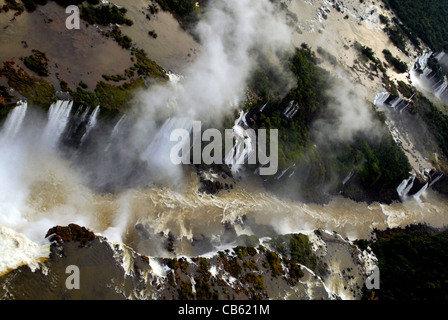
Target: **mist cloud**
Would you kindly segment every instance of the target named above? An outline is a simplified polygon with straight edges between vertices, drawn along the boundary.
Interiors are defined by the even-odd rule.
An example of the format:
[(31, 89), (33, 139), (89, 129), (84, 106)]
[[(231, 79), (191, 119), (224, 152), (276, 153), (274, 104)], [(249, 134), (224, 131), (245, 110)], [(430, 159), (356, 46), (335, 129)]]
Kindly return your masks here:
[(323, 119), (318, 120), (315, 125), (316, 131), (315, 133), (319, 140), (350, 142), (359, 133), (367, 134), (373, 138), (381, 136), (382, 132), (380, 122), (375, 118), (373, 110), (361, 93), (361, 88), (356, 84), (352, 82), (344, 72), (338, 71), (335, 77), (331, 81), (330, 87), (326, 93), (330, 99), (327, 108), (327, 113), (323, 115)]
[[(141, 152), (143, 160), (149, 164), (161, 179), (167, 175), (170, 181), (181, 175), (180, 168), (170, 163), (169, 154), (172, 144), (169, 143), (169, 133), (176, 128), (189, 129), (188, 125), (194, 120), (199, 120), (215, 126), (220, 126), (224, 117), (231, 115), (245, 98), (247, 82), (256, 64), (257, 56), (271, 57), (274, 62), (278, 55), (292, 48), (291, 42), (292, 33), (284, 18), (269, 0), (234, 0), (230, 1), (214, 1), (210, 3), (196, 29), (202, 46), (198, 57), (185, 71), (182, 77), (170, 76), (172, 81), (164, 85), (156, 85), (138, 96), (139, 106), (136, 113), (137, 122), (133, 141)], [(152, 139), (148, 146), (148, 136)], [(160, 128), (167, 131), (161, 133)]]

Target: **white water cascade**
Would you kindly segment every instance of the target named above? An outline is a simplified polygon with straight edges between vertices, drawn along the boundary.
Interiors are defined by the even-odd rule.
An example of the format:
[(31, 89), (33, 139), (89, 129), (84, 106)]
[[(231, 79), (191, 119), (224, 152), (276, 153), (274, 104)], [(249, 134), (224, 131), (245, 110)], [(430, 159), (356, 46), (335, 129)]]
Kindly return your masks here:
[(289, 105), (288, 106), (285, 110), (283, 114), (283, 115), (289, 119), (291, 119), (296, 115), (299, 110), (299, 108), (295, 102), (296, 101), (290, 101)]
[(86, 130), (84, 134), (81, 139), (81, 145), (84, 143), (89, 134), (95, 127), (97, 123), (97, 120), (100, 109), (100, 106), (97, 106), (94, 111), (93, 111), (87, 124)]
[(436, 74), (429, 66), (429, 60), (432, 58), (436, 59), (439, 63), (444, 59), (446, 54), (442, 52), (435, 54), (432, 52), (426, 52), (417, 58), (414, 68), (410, 72), (411, 81), (414, 86), (420, 91), (428, 95), (428, 97), (435, 97), (443, 103), (448, 103), (448, 83), (446, 75), (441, 79), (435, 80)]
[(17, 135), (20, 130), (27, 111), (28, 104), (25, 102), (19, 101), (16, 106), (8, 115), (2, 130), (2, 136), (6, 139), (13, 139)]
[(396, 188), (397, 192), (401, 199), (405, 199), (408, 195), (410, 190), (412, 189), (416, 176), (412, 176), (408, 179), (403, 180), (401, 184)]
[(377, 106), (388, 106), (395, 111), (402, 113), (405, 109), (409, 107), (410, 103), (400, 97), (395, 97), (386, 92), (382, 92), (377, 94), (374, 100), (374, 105)]
[(390, 96), (390, 94), (386, 92), (382, 92), (377, 94), (374, 100), (374, 105), (379, 106), (381, 106), (385, 104), (387, 100)]
[(181, 167), (175, 164), (171, 161), (170, 154), (173, 147), (177, 142), (170, 141), (171, 134), (174, 130), (181, 129), (191, 132), (193, 122), (187, 118), (171, 118), (167, 120), (159, 130), (146, 149), (140, 155), (141, 160), (147, 162), (149, 167), (152, 171), (157, 172), (157, 177), (162, 180), (166, 178), (170, 181), (178, 181), (182, 175)]
[(55, 148), (59, 141), (61, 136), (64, 132), (68, 123), (70, 117), (70, 113), (73, 105), (73, 101), (64, 101), (58, 100), (57, 102), (52, 104), (50, 107), (48, 115), (48, 122), (43, 134), (43, 140), (48, 147)]
[(122, 128), (128, 117), (125, 113), (118, 121), (115, 125), (111, 132), (109, 140), (109, 142), (104, 150), (105, 152), (109, 151), (110, 148), (114, 140), (118, 137), (120, 132), (121, 132)]
[(233, 132), (236, 137), (236, 142), (232, 149), (225, 156), (225, 164), (231, 167), (232, 173), (238, 173), (241, 169), (245, 162), (252, 156), (255, 151), (255, 147), (253, 145), (253, 137), (247, 134), (242, 126), (243, 125), (247, 126), (247, 122), (245, 120), (247, 113), (242, 112), (241, 110), (239, 118), (235, 120), (234, 125), (232, 128)]

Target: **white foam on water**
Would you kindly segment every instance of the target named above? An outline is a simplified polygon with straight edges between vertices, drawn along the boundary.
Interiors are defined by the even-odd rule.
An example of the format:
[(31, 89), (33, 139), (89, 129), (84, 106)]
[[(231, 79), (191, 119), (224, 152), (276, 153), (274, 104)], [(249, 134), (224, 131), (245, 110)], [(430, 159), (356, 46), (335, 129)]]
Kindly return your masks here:
[(43, 245), (39, 245), (28, 239), (25, 235), (18, 233), (11, 229), (4, 226), (0, 225), (0, 276), (23, 265), (28, 265), (33, 272), (40, 267), (41, 262), (49, 258), (50, 250), (50, 244)]

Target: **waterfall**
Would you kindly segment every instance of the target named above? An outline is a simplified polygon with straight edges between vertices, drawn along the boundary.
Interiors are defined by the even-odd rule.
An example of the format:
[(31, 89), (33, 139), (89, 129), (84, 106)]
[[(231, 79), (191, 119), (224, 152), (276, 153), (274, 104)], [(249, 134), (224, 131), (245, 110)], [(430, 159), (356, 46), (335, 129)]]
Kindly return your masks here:
[(73, 101), (64, 101), (58, 100), (57, 102), (52, 104), (50, 107), (48, 115), (48, 122), (43, 134), (43, 139), (46, 144), (50, 147), (54, 148), (59, 141), (61, 136), (65, 130), (68, 123), (70, 117), (70, 113), (73, 105)]
[(88, 136), (92, 129), (94, 129), (97, 123), (97, 119), (100, 109), (100, 108), (98, 105), (95, 110), (92, 113), (88, 122), (85, 133), (84, 134), (81, 139), (81, 145), (82, 145)]
[(390, 96), (390, 94), (386, 92), (382, 92), (377, 94), (374, 100), (374, 105), (379, 106), (380, 106), (384, 105), (387, 100)]
[(445, 56), (446, 55), (445, 52), (441, 51), (443, 52), (439, 52), (435, 57), (438, 61), (441, 61)]
[(400, 97), (396, 97), (390, 104), (391, 108), (395, 110), (396, 110), (397, 106), (403, 101)]
[(408, 108), (410, 104), (409, 103), (405, 105), (406, 106), (402, 108), (399, 112), (401, 113), (406, 109)]
[(174, 84), (178, 84), (183, 78), (183, 76), (179, 75), (169, 72), (168, 74), (167, 72), (168, 78), (169, 76), (169, 81)]
[(403, 181), (396, 189), (399, 196), (403, 199), (407, 197), (409, 192), (413, 186), (416, 177), (414, 176), (413, 176), (408, 179), (403, 180)]
[(247, 127), (248, 127), (247, 118), (246, 120), (247, 113), (247, 112), (243, 114), (242, 119), (243, 124)]
[(448, 82), (444, 79), (442, 84), (436, 88), (434, 93), (436, 97), (440, 100), (442, 100), (442, 98), (447, 92), (448, 86)]
[(433, 71), (427, 67), (428, 65), (428, 61), (431, 57), (433, 54), (431, 51), (429, 52), (427, 52), (418, 57), (415, 64), (415, 69), (419, 69), (422, 71), (422, 75), (425, 77), (426, 77)]
[(178, 142), (171, 142), (170, 137), (172, 132), (177, 129), (184, 129), (191, 133), (192, 129), (192, 120), (187, 118), (169, 118), (158, 131), (151, 142), (144, 151), (140, 154), (140, 158), (148, 164), (148, 168), (158, 175), (154, 178), (162, 180), (167, 179), (170, 181), (179, 181), (182, 176), (182, 170), (180, 166), (174, 164), (171, 160), (171, 148)]
[(110, 148), (112, 144), (112, 143), (116, 138), (120, 132), (121, 130), (121, 128), (126, 121), (127, 120), (127, 116), (128, 115), (124, 114), (115, 125), (111, 132), (109, 140), (109, 142), (106, 147), (104, 151), (107, 152)]
[(345, 178), (342, 183), (344, 185), (353, 177), (354, 173), (353, 169)]
[(429, 185), (427, 182), (417, 193), (412, 196), (417, 200), (419, 200), (421, 195), (426, 191)]
[(445, 175), (443, 174), (441, 174), (430, 183), (429, 187), (431, 187)]
[(8, 114), (7, 118), (3, 127), (2, 134), (3, 138), (12, 139), (17, 135), (21, 128), (23, 121), (25, 117), (28, 106), (26, 102), (19, 101), (14, 109)]
[(113, 139), (117, 136), (120, 131), (121, 127), (126, 120), (127, 119), (127, 115), (125, 113), (119, 120), (114, 127), (111, 133), (110, 139), (112, 140)]
[(436, 78), (437, 73), (428, 66), (428, 59), (435, 58), (439, 62), (445, 57), (445, 53), (441, 52), (437, 54), (431, 52), (427, 52), (418, 57), (415, 63), (414, 68), (410, 73), (411, 79), (412, 84), (420, 91), (429, 94), (429, 98), (436, 98), (445, 104), (448, 103), (448, 82), (445, 75), (441, 78)]
[(288, 167), (288, 168), (282, 171), (275, 179), (276, 180), (280, 180), (284, 175), (291, 167)]
[(235, 120), (235, 124), (233, 127), (233, 132), (237, 138), (234, 146), (225, 156), (225, 164), (231, 166), (232, 172), (237, 173), (248, 158), (252, 155), (255, 150), (253, 146), (253, 142), (251, 137), (245, 133), (244, 128), (239, 124), (243, 122), (247, 126), (245, 119), (246, 114), (241, 111), (239, 118)]
[(158, 131), (154, 138), (143, 153), (141, 154), (141, 158), (146, 161), (150, 161), (155, 156), (159, 154), (164, 153), (169, 157), (169, 152), (171, 148), (170, 140), (170, 136), (172, 132), (176, 129), (185, 129), (190, 132), (192, 128), (192, 121), (188, 119), (182, 118), (184, 119), (174, 118), (168, 118), (162, 126)]
[(283, 113), (283, 114), (286, 118), (291, 119), (295, 116), (299, 109), (299, 108), (295, 103), (295, 101), (290, 101), (288, 106)]
[[(377, 106), (384, 106), (386, 105), (391, 107), (394, 111), (399, 111), (397, 112), (401, 113), (406, 109), (409, 107), (410, 103), (406, 102), (407, 101), (399, 97), (395, 97), (386, 92), (382, 92), (377, 94), (374, 100), (374, 105)], [(390, 102), (386, 102), (390, 99), (392, 99)]]

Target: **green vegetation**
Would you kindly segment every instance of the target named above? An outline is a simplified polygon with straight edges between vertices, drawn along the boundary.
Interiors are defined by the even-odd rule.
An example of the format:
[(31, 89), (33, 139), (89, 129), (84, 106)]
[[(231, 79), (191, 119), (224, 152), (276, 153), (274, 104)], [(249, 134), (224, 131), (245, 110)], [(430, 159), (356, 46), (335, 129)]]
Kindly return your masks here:
[(6, 4), (4, 5), (3, 10), (7, 11), (11, 9), (11, 10), (15, 10), (21, 13), (25, 8), (29, 12), (34, 12), (39, 5), (46, 5), (49, 1), (53, 1), (65, 8), (71, 5), (80, 5), (85, 1), (91, 5), (96, 5), (100, 4), (100, 0), (21, 0), (22, 4), (18, 3), (14, 0), (5, 0)]
[[(274, 99), (278, 96), (269, 90), (277, 85), (271, 85), (271, 81), (276, 81), (275, 75), (271, 73), (269, 68), (259, 69), (251, 83), (251, 89), (258, 97), (252, 107), (259, 108), (264, 104), (268, 103), (263, 113), (256, 115), (256, 126), (259, 128), (274, 129), (278, 129), (280, 143), (279, 148), (279, 166), (284, 168), (295, 161), (299, 160), (302, 156), (309, 138), (310, 125), (318, 113), (320, 106), (327, 104), (327, 97), (322, 93), (328, 86), (326, 79), (326, 72), (317, 66), (317, 59), (314, 53), (305, 44), (301, 48), (297, 48), (295, 54), (288, 62), (288, 66), (292, 71), (297, 81), (296, 87), (290, 91), (282, 101), (273, 101), (270, 103), (269, 99)], [(298, 109), (294, 119), (289, 119), (283, 116), (281, 111), (286, 109), (291, 101), (294, 101)]]
[(231, 275), (236, 278), (239, 278), (240, 275), (243, 270), (242, 267), (238, 261), (238, 257), (235, 257), (228, 259), (223, 255), (220, 256), (220, 260), (223, 264), (225, 272), (226, 271)]
[(124, 24), (130, 26), (133, 24), (133, 21), (125, 17), (127, 9), (123, 8), (119, 8), (115, 6), (102, 5), (100, 6), (93, 6), (81, 7), (80, 17), (84, 20), (91, 24), (107, 25), (110, 24)]
[(397, 81), (398, 86), (398, 90), (403, 96), (407, 98), (411, 98), (413, 94), (413, 91), (409, 85), (408, 85), (404, 82), (400, 80), (401, 81)]
[[(289, 263), (288, 267), (289, 271), (289, 275), (292, 280), (296, 282), (297, 281), (304, 276), (304, 274), (299, 265), (295, 263)], [(294, 285), (294, 282), (293, 283)]]
[[(80, 18), (91, 24), (95, 24), (107, 26), (117, 24), (131, 26), (133, 21), (125, 17), (127, 10), (125, 7), (119, 8), (114, 5), (100, 5), (100, 0), (88, 0), (89, 6), (83, 6), (83, 0), (52, 0), (64, 7), (71, 5), (78, 5), (80, 9)], [(22, 0), (25, 6), (17, 3), (13, 0), (7, 0), (5, 5), (3, 6), (3, 10), (7, 11), (10, 9), (18, 11), (19, 15), (25, 8), (30, 12), (34, 11), (38, 5), (44, 5), (48, 3), (48, 0)], [(132, 38), (122, 34), (121, 30), (116, 26), (114, 26), (111, 31), (106, 31), (102, 34), (109, 37), (110, 36), (116, 40), (119, 45), (126, 49), (132, 48)], [(156, 38), (156, 33), (152, 36)], [(27, 61), (30, 63), (33, 61)]]
[(181, 300), (189, 300), (194, 299), (194, 295), (192, 290), (192, 286), (191, 282), (182, 282), (181, 286), (178, 290), (179, 298)]
[(290, 234), (288, 235), (280, 235), (272, 239), (270, 243), (275, 250), (285, 256), (289, 257), (293, 263), (298, 263), (302, 264), (315, 271), (317, 267), (317, 259), (316, 255), (312, 252), (308, 237), (302, 234)]
[(2, 86), (0, 86), (0, 118), (2, 118), (8, 114), (11, 109), (15, 107), (16, 103), (16, 99), (9, 92), (6, 87)]
[(111, 75), (113, 76), (106, 75), (102, 75), (102, 77), (107, 81), (121, 82), (120, 81), (126, 80), (126, 78), (120, 75)]
[(381, 23), (386, 25), (388, 26), (390, 22), (390, 19), (386, 16), (385, 16), (382, 14), (380, 14), (379, 17)]
[(66, 81), (62, 80), (60, 81), (60, 85), (61, 91), (67, 92), (68, 91), (69, 91), (68, 83)]
[(382, 80), (385, 86), (387, 91), (392, 94), (398, 96), (398, 92), (397, 88), (395, 84), (389, 77), (386, 69), (382, 62), (376, 57), (374, 52), (372, 48), (362, 45), (356, 41), (355, 46), (360, 53), (364, 60), (373, 62), (372, 68), (380, 77), (378, 70), (381, 74)]
[(16, 90), (21, 94), (28, 99), (29, 103), (35, 105), (47, 108), (55, 101), (55, 88), (48, 82), (41, 78), (29, 76), (22, 68), (16, 66), (13, 62), (4, 62), (3, 67), (0, 71), (0, 76), (4, 76), (8, 80), (8, 85)]
[(274, 277), (281, 276), (283, 273), (283, 269), (281, 264), (281, 260), (277, 253), (274, 252), (267, 249), (265, 254), (267, 259), (267, 262), (271, 269), (272, 274)]
[[(331, 86), (330, 76), (318, 66), (319, 61), (311, 50), (306, 45), (302, 45), (288, 63), (298, 85), (287, 93), (285, 98), (279, 100), (279, 96), (271, 89), (276, 87), (277, 79), (270, 69), (264, 67), (257, 70), (250, 86), (252, 94), (251, 104), (247, 104), (255, 128), (278, 129), (279, 137), (279, 172), (293, 166), (285, 177), (294, 171), (294, 175), (287, 182), (270, 177), (266, 181), (267, 187), (280, 195), (315, 202), (325, 202), (326, 196), (323, 191), (332, 194), (342, 194), (358, 201), (380, 201), (389, 202), (397, 198), (396, 187), (404, 179), (408, 177), (410, 166), (406, 156), (390, 135), (384, 123), (384, 116), (372, 106), (371, 112), (378, 120), (378, 137), (372, 137), (361, 132), (355, 134), (350, 141), (324, 141), (315, 139), (312, 133), (312, 127), (317, 119), (325, 121), (331, 125), (334, 121), (333, 110), (328, 108), (330, 100), (327, 91)], [(382, 76), (391, 93), (398, 92), (395, 84), (390, 80), (382, 63), (375, 55), (371, 48), (359, 45), (360, 54), (368, 61), (372, 61), (375, 67), (382, 72)], [(291, 105), (297, 107), (297, 112), (292, 118), (284, 116), (283, 111)], [(342, 181), (350, 174), (352, 176), (349, 182), (343, 185)], [(259, 112), (260, 108), (265, 105), (263, 112)]]
[(7, 12), (10, 10), (16, 11), (19, 16), (25, 9), (24, 5), (21, 3), (14, 0), (4, 0), (5, 4), (2, 6), (0, 12), (3, 11)]
[[(386, 231), (383, 235), (379, 234), (379, 240), (375, 242), (372, 246), (373, 251), (378, 258), (380, 273), (380, 290), (375, 292), (380, 300), (444, 300), (448, 299), (448, 272), (446, 268), (448, 261), (448, 232), (437, 234), (423, 230), (418, 227), (412, 227), (405, 230), (395, 229)], [(366, 296), (370, 296), (372, 292), (366, 292)]]
[(402, 180), (408, 177), (411, 167), (405, 154), (389, 134), (385, 134), (380, 138), (373, 140), (363, 134), (359, 134), (350, 145), (344, 144), (331, 146), (334, 148), (342, 148), (340, 150), (347, 150), (341, 154), (349, 157), (344, 159), (343, 156), (339, 157), (335, 165), (341, 167), (351, 162), (357, 171), (347, 186), (344, 186), (343, 191), (345, 195), (355, 200), (360, 200), (364, 197), (358, 193), (359, 187), (367, 191), (367, 200), (372, 201), (376, 198), (388, 202), (396, 198), (396, 193), (395, 189)]
[(395, 46), (403, 52), (407, 54), (408, 54), (406, 47), (406, 42), (405, 35), (399, 27), (395, 26), (389, 27), (391, 26), (387, 26), (384, 30), (388, 35), (390, 40), (394, 43)]
[(165, 80), (169, 79), (163, 68), (159, 66), (156, 62), (152, 60), (147, 57), (145, 51), (142, 49), (132, 48), (131, 53), (136, 59), (135, 67), (139, 75), (144, 76), (148, 76), (152, 78)]
[(156, 0), (157, 2), (164, 11), (168, 11), (174, 14), (181, 22), (190, 23), (197, 21), (197, 17), (199, 9), (196, 5), (196, 2), (198, 2), (200, 7), (208, 1), (204, 0)]
[(78, 86), (76, 90), (76, 91), (69, 90), (69, 91), (73, 98), (75, 105), (94, 106), (99, 105), (99, 100), (94, 92), (89, 91), (82, 88)]
[(438, 108), (429, 100), (421, 94), (417, 93), (415, 97), (414, 103), (417, 111), (425, 122), (428, 125), (429, 129), (436, 139), (440, 147), (444, 154), (448, 157), (448, 115), (445, 114)]
[(384, 55), (386, 59), (394, 68), (398, 73), (404, 73), (408, 71), (408, 68), (405, 62), (402, 61), (398, 58), (393, 56), (392, 54), (388, 49), (384, 49), (383, 52)]
[(47, 0), (21, 0), (25, 7), (25, 8), (28, 12), (32, 12), (36, 9), (38, 5), (44, 5), (49, 1)]
[(102, 81), (99, 81), (96, 86), (94, 92), (88, 91), (79, 86), (76, 91), (71, 91), (75, 104), (93, 106), (99, 105), (103, 108), (110, 111), (123, 111), (130, 107), (130, 103), (134, 95), (135, 90), (144, 86), (144, 82), (142, 78), (138, 78), (130, 80), (130, 81), (119, 86), (115, 86)]
[(448, 31), (446, 27), (446, 18), (448, 15), (448, 2), (444, 1), (410, 0), (383, 0), (386, 5), (392, 9), (403, 23), (401, 27), (409, 38), (415, 42), (415, 38), (418, 37), (422, 39), (425, 43), (435, 51), (448, 50)]
[(266, 287), (264, 283), (264, 278), (262, 275), (250, 272), (243, 276), (241, 280), (243, 284), (249, 283), (252, 284), (252, 288), (255, 290), (257, 290), (262, 291), (266, 289)]
[(155, 30), (150, 30), (148, 33), (150, 37), (154, 38), (155, 40), (158, 36)]
[(123, 35), (119, 27), (115, 26), (110, 32), (104, 32), (104, 35), (108, 37), (112, 37), (122, 48), (126, 49), (130, 49), (132, 45), (132, 39), (126, 35)]
[(80, 87), (83, 89), (87, 89), (88, 87), (89, 86), (82, 81), (80, 81), (78, 85)]
[[(432, 70), (431, 78), (432, 76), (433, 78), (433, 80), (438, 81), (443, 80), (443, 79), (445, 75), (442, 67), (439, 63), (437, 59), (433, 56), (432, 56), (428, 59), (427, 63), (427, 67)], [(416, 70), (421, 73), (422, 72), (424, 72), (420, 69)]]
[(362, 239), (360, 240), (355, 240), (354, 243), (361, 251), (364, 251), (368, 249), (369, 244), (368, 240)]

